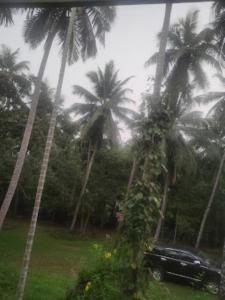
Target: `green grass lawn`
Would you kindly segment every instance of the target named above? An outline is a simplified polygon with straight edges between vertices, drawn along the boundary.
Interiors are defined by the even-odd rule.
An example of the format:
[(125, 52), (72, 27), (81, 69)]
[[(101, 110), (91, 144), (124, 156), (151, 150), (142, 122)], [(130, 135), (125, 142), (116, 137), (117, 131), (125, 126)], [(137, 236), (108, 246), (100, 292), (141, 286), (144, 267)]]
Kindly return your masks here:
[[(104, 236), (93, 236), (86, 239), (82, 239), (78, 236), (70, 234), (67, 229), (43, 225), (39, 225), (32, 255), (32, 260), (25, 295), (25, 300), (57, 300), (64, 299), (66, 291), (73, 283), (79, 270), (84, 267), (93, 265), (95, 260), (93, 250), (93, 244), (97, 242), (108, 243)], [(12, 222), (6, 225), (4, 229), (0, 234), (0, 300), (13, 300), (23, 253), (25, 245), (25, 240), (27, 232), (27, 224), (21, 222), (17, 223)], [(157, 284), (152, 282), (149, 292), (149, 300), (215, 300), (218, 298), (191, 287), (173, 284), (171, 283), (163, 283)]]

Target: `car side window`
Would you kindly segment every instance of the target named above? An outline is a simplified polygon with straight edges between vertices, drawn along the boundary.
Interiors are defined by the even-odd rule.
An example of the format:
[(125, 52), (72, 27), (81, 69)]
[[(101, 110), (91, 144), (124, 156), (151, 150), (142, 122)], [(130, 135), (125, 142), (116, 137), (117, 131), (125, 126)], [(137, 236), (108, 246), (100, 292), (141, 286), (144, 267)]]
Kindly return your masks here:
[(186, 253), (181, 253), (180, 255), (180, 259), (184, 260), (185, 261), (193, 263), (196, 259), (195, 258), (195, 257), (190, 254)]
[(175, 250), (171, 249), (166, 249), (165, 254), (165, 255), (173, 258), (177, 258), (175, 259), (179, 258), (179, 252)]

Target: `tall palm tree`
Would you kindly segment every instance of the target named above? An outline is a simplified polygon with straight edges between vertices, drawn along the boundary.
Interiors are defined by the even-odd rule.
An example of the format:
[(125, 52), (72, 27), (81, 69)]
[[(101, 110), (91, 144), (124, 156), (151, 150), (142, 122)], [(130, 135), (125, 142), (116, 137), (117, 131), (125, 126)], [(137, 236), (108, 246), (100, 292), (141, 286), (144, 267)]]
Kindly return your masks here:
[[(214, 29), (216, 34), (218, 38), (218, 42), (221, 48), (221, 54), (224, 53), (225, 35), (225, 4), (223, 0), (216, 0), (214, 3), (215, 14)], [(223, 260), (221, 268), (221, 277), (220, 290), (219, 295), (220, 293), (220, 300), (225, 299), (225, 243), (224, 241), (223, 254)], [(199, 242), (196, 241), (196, 247), (198, 247), (200, 243), (201, 237), (198, 238)], [(221, 160), (220, 167), (222, 163), (223, 165), (223, 157)], [(213, 201), (214, 196), (212, 194), (212, 203)], [(209, 207), (210, 210), (210, 203), (208, 203)], [(219, 168), (218, 172), (219, 174), (220, 166)]]
[[(212, 144), (216, 144), (215, 146), (220, 149), (222, 149), (223, 153), (221, 156), (216, 176), (208, 202), (202, 218), (195, 246), (197, 248), (199, 248), (202, 237), (207, 219), (217, 191), (220, 179), (223, 169), (225, 160), (224, 139), (224, 133), (225, 135), (224, 129), (225, 123), (224, 119), (225, 113), (225, 92), (210, 92), (206, 94), (198, 96), (197, 101), (206, 103), (211, 101), (216, 102), (210, 110), (207, 117), (212, 121), (212, 134), (208, 138), (206, 142), (212, 149)], [(225, 78), (220, 75), (217, 75), (223, 85), (225, 83)], [(206, 147), (207, 149), (208, 145), (201, 145), (201, 147)]]
[(29, 142), (31, 135), (36, 114), (36, 111), (40, 94), (42, 80), (53, 40), (56, 34), (56, 27), (58, 26), (53, 26), (55, 23), (53, 16), (53, 10), (49, 9), (40, 9), (34, 12), (29, 13), (25, 24), (25, 41), (30, 43), (34, 47), (38, 45), (40, 41), (44, 40), (46, 36), (45, 49), (38, 73), (34, 92), (32, 97), (32, 101), (28, 117), (26, 126), (17, 159), (11, 179), (10, 183), (1, 207), (0, 212), (0, 228), (2, 228), (5, 218), (13, 198), (15, 191), (17, 187), (24, 163)]
[(108, 7), (102, 8), (73, 8), (71, 12), (71, 16), (67, 19), (64, 28), (59, 33), (63, 42), (63, 51), (61, 64), (55, 98), (55, 102), (50, 121), (49, 129), (42, 162), (33, 211), (26, 245), (20, 277), (17, 289), (17, 299), (22, 300), (23, 298), (26, 281), (34, 238), (36, 229), (41, 200), (47, 172), (49, 159), (54, 137), (58, 107), (60, 103), (61, 93), (67, 59), (71, 62), (78, 59), (79, 55), (84, 59), (91, 56), (95, 55), (97, 51), (96, 43), (96, 39), (100, 39), (100, 41), (104, 41), (105, 33), (110, 29), (110, 25), (115, 16), (115, 12), (114, 8)]
[(81, 133), (82, 139), (86, 139), (90, 146), (91, 150), (91, 154), (87, 164), (86, 172), (84, 178), (82, 187), (76, 206), (71, 226), (71, 230), (73, 230), (76, 223), (80, 207), (87, 185), (97, 149), (102, 145), (104, 135), (107, 137), (110, 144), (117, 144), (120, 138), (117, 124), (115, 118), (123, 121), (127, 123), (131, 122), (131, 118), (135, 113), (131, 110), (120, 105), (124, 103), (133, 101), (127, 97), (127, 93), (131, 91), (130, 89), (124, 87), (131, 78), (131, 76), (122, 81), (118, 79), (118, 70), (115, 70), (114, 63), (111, 61), (106, 64), (104, 71), (99, 68), (97, 72), (93, 71), (88, 73), (87, 75), (93, 86), (94, 93), (91, 92), (80, 86), (74, 85), (74, 95), (78, 95), (84, 99), (85, 103), (76, 103), (68, 110), (82, 116), (78, 121), (82, 127), (82, 131)]
[[(213, 7), (215, 14), (215, 19), (213, 23), (213, 25), (216, 36), (217, 37), (219, 46), (222, 47), (224, 46), (225, 30), (225, 4), (223, 0), (216, 0), (213, 5)], [(224, 50), (223, 48), (222, 50)]]
[(177, 172), (181, 169), (185, 170), (185, 173), (188, 175), (195, 171), (196, 163), (193, 149), (191, 145), (185, 137), (189, 136), (192, 132), (192, 130), (201, 130), (201, 125), (204, 121), (199, 111), (183, 111), (176, 119), (173, 123), (165, 138), (166, 167), (164, 182), (164, 188), (163, 195), (161, 203), (160, 213), (154, 237), (156, 243), (159, 239), (163, 223), (165, 216), (168, 199), (168, 193), (169, 187), (174, 186), (176, 183)]
[(69, 46), (71, 37), (73, 23), (75, 16), (75, 10), (73, 7), (72, 11), (72, 15), (71, 15), (63, 51), (62, 56), (62, 60), (61, 65), (57, 87), (55, 98), (55, 102), (51, 117), (49, 129), (42, 163), (41, 168), (38, 184), (34, 207), (33, 211), (26, 245), (21, 272), (17, 289), (16, 300), (22, 300), (24, 295), (25, 286), (27, 277), (31, 254), (36, 228), (41, 199), (45, 181), (46, 173), (47, 173), (48, 163), (52, 145), (55, 128), (56, 122), (57, 112), (57, 108), (59, 104), (60, 100), (61, 91), (64, 75), (68, 53)]
[[(101, 9), (95, 8), (91, 9), (90, 11), (85, 8), (73, 8), (70, 17), (67, 21), (67, 25), (60, 32), (61, 38), (67, 36), (63, 43), (63, 48), (62, 59), (58, 81), (55, 97), (55, 102), (50, 121), (49, 129), (42, 162), (35, 200), (27, 241), (20, 277), (17, 289), (17, 299), (22, 300), (24, 292), (28, 271), (37, 223), (38, 215), (48, 166), (49, 158), (53, 141), (57, 115), (58, 107), (60, 103), (61, 92), (67, 60), (68, 58), (69, 62), (78, 59), (80, 53), (83, 59), (84, 59), (95, 54), (97, 50), (96, 45), (96, 39), (103, 40), (106, 31), (110, 30), (110, 21), (112, 21), (115, 15), (114, 13), (111, 20), (112, 14), (109, 14), (111, 7), (105, 7), (102, 9), (103, 13), (100, 18)], [(107, 20), (103, 20), (103, 16), (107, 16), (107, 12), (109, 16)], [(94, 17), (92, 12), (96, 12), (96, 20)], [(78, 26), (78, 21), (80, 21), (80, 26)], [(108, 26), (103, 26), (103, 24), (108, 24)], [(80, 38), (78, 43), (77, 37)], [(85, 28), (87, 32), (83, 32)], [(112, 9), (113, 13), (114, 9)]]
[[(197, 87), (204, 88), (207, 86), (207, 78), (201, 64), (206, 63), (214, 67), (218, 70), (222, 70), (217, 59), (219, 54), (219, 50), (216, 44), (215, 38), (213, 30), (207, 28), (197, 33), (198, 17), (199, 11), (188, 12), (187, 16), (171, 26), (168, 35), (168, 43), (169, 47), (166, 51), (165, 55), (164, 74), (164, 80), (166, 81), (170, 94), (177, 98), (180, 92), (188, 94), (189, 90), (189, 85), (192, 77)], [(157, 62), (159, 55), (158, 51), (146, 61), (145, 65), (148, 66)], [(168, 84), (169, 81), (172, 84)]]
[(159, 51), (158, 53), (156, 63), (157, 61), (156, 69), (154, 86), (153, 95), (153, 99), (155, 103), (159, 102), (160, 98), (160, 94), (163, 77), (166, 54), (166, 49), (168, 37), (170, 21), (171, 14), (172, 8), (172, 3), (167, 3), (165, 9), (165, 13), (163, 25), (162, 29), (162, 33), (160, 39), (160, 44)]
[[(166, 50), (165, 57), (165, 62), (163, 71), (165, 83), (164, 102), (171, 119), (171, 128), (176, 128), (176, 122), (190, 107), (192, 103), (192, 94), (193, 86), (197, 85), (202, 88), (206, 87), (207, 83), (207, 79), (202, 68), (202, 63), (205, 62), (209, 63), (219, 70), (220, 70), (220, 65), (214, 56), (220, 52), (214, 43), (214, 38), (212, 30), (207, 29), (199, 33), (196, 33), (198, 18), (198, 11), (189, 12), (185, 19), (181, 19), (179, 22), (172, 25), (168, 33), (168, 39), (169, 49)], [(155, 237), (156, 241), (159, 237), (164, 213), (165, 214), (168, 189), (168, 175), (167, 173), (165, 181), (164, 194), (161, 205), (162, 211), (158, 223)], [(157, 62), (160, 53), (156, 53), (146, 62), (146, 66)], [(167, 142), (170, 135), (168, 131), (167, 138)]]
[[(37, 77), (34, 93), (33, 93), (31, 106), (21, 146), (8, 189), (3, 202), (0, 212), (0, 229), (2, 226), (14, 195), (22, 170), (35, 118), (39, 98), (40, 94), (41, 84), (51, 47), (55, 36), (58, 35), (61, 44), (64, 46), (66, 32), (68, 26), (67, 9), (63, 8), (44, 8), (44, 9), (29, 10), (25, 24), (24, 36), (26, 41), (34, 48), (38, 46), (42, 41), (46, 39), (43, 57), (41, 63)], [(96, 39), (98, 39), (104, 43), (105, 32), (109, 31), (112, 23), (115, 17), (115, 8), (109, 7), (80, 8), (76, 10), (76, 18), (75, 16), (71, 37), (68, 58), (70, 63), (75, 61), (81, 56), (84, 60), (88, 57), (93, 56), (97, 53)]]
[(25, 106), (25, 104), (22, 100), (23, 97), (28, 96), (30, 91), (31, 85), (30, 81), (25, 72), (29, 70), (29, 63), (26, 61), (19, 61), (18, 63), (19, 49), (12, 51), (6, 46), (1, 44), (0, 53), (0, 69), (1, 89), (0, 94), (2, 106), (8, 109), (15, 107), (20, 108)]

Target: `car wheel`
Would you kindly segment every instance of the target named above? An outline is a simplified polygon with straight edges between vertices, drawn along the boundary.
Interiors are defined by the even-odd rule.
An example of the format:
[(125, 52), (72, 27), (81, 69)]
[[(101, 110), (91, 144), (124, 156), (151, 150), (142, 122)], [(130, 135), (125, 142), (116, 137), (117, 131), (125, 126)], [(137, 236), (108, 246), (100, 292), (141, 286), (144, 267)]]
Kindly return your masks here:
[(209, 282), (206, 282), (204, 286), (205, 286), (206, 290), (212, 294), (217, 295), (219, 292), (219, 284), (217, 282), (211, 281), (207, 281)]
[(159, 282), (163, 280), (164, 274), (163, 270), (160, 268), (155, 268), (150, 272), (152, 272), (152, 276), (154, 280)]

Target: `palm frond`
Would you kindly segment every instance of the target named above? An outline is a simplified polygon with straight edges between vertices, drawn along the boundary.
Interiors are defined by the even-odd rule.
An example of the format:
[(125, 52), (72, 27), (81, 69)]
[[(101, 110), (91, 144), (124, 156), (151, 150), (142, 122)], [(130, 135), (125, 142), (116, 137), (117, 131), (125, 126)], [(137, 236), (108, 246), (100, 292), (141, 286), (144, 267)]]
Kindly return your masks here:
[(204, 89), (205, 88), (208, 86), (208, 82), (207, 77), (200, 63), (199, 62), (195, 62), (192, 66), (192, 70), (194, 74), (194, 81), (199, 87)]
[(24, 29), (24, 36), (25, 42), (29, 44), (33, 48), (35, 48), (45, 39), (49, 32), (52, 28), (52, 26), (56, 26), (57, 28), (57, 21), (63, 12), (63, 9), (59, 10), (59, 9), (46, 8), (42, 8), (40, 9), (35, 9), (32, 14), (28, 12), (25, 22)]
[(1, 7), (0, 10), (0, 25), (8, 26), (9, 25), (13, 24), (13, 16), (12, 18), (13, 12), (16, 10), (9, 8), (5, 7)]
[(86, 89), (78, 85), (74, 85), (73, 88), (73, 93), (74, 95), (78, 95), (83, 98), (87, 102), (94, 102), (96, 103), (100, 100), (97, 97)]
[(225, 97), (225, 93), (223, 92), (210, 92), (205, 94), (199, 95), (193, 98), (193, 101), (199, 104), (207, 104), (214, 101), (219, 100), (224, 97)]
[(69, 113), (76, 113), (74, 114), (78, 115), (93, 114), (96, 110), (97, 108), (95, 104), (78, 103), (74, 103), (67, 111)]

